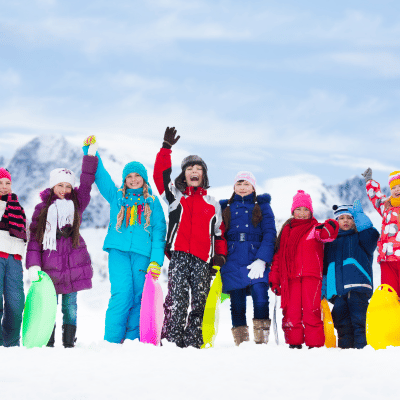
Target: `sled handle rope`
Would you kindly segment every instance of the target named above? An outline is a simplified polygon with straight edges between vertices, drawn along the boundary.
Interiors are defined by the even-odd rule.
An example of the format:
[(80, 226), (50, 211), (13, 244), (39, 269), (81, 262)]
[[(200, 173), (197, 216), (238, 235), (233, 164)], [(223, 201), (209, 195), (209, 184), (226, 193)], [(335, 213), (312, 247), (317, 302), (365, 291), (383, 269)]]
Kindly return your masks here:
[(279, 340), (277, 326), (276, 314), (277, 304), (277, 299), (278, 297), (275, 290), (275, 300), (274, 304), (273, 319), (273, 324), (275, 339), (276, 344), (279, 345)]

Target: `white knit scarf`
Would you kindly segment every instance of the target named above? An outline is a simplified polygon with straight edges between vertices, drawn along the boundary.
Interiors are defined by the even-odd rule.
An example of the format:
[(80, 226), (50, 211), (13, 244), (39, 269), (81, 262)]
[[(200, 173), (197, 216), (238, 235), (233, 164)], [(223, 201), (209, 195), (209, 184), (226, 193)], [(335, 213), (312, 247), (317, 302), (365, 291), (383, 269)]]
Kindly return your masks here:
[(67, 224), (73, 225), (74, 217), (74, 204), (72, 200), (61, 199), (57, 199), (48, 209), (47, 217), (46, 228), (44, 235), (42, 245), (44, 250), (56, 250), (56, 239), (57, 225), (60, 230)]

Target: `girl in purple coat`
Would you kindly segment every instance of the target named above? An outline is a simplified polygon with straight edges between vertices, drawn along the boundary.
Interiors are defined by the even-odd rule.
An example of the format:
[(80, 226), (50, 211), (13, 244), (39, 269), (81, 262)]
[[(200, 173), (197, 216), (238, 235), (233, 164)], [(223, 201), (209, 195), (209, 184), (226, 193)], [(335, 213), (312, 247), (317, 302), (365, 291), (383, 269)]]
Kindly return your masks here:
[[(74, 347), (77, 317), (77, 291), (92, 288), (92, 280), (93, 272), (90, 257), (83, 238), (78, 234), (83, 212), (89, 204), (91, 187), (94, 181), (97, 168), (98, 160), (95, 156), (97, 145), (91, 144), (87, 155), (83, 157), (82, 170), (79, 187), (75, 187), (75, 176), (73, 172), (65, 168), (61, 168), (51, 171), (49, 188), (40, 193), (42, 202), (36, 206), (30, 227), (30, 238), (27, 249), (26, 266), (29, 270), (30, 281), (38, 280), (38, 271), (43, 270), (49, 275), (54, 284), (57, 295), (62, 294), (63, 331), (62, 338), (64, 347)], [(47, 346), (54, 347), (55, 335), (55, 327)]]

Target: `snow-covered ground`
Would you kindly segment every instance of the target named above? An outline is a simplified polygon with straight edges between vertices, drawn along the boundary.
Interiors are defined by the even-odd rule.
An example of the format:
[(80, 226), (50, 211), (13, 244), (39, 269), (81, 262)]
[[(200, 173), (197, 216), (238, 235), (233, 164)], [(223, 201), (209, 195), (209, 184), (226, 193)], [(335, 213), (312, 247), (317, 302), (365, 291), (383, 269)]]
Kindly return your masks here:
[[(86, 241), (95, 267), (95, 275), (92, 289), (78, 293), (78, 315), (77, 346), (72, 349), (63, 349), (61, 342), (62, 315), (58, 309), (55, 348), (0, 348), (0, 400), (23, 399), (64, 399), (73, 400), (96, 399), (202, 399), (310, 399), (393, 399), (398, 397), (397, 370), (400, 348), (392, 348), (376, 351), (369, 346), (362, 350), (318, 349), (290, 350), (284, 342), (283, 333), (280, 327), (281, 313), (278, 308), (279, 346), (275, 343), (272, 331), (269, 345), (257, 345), (252, 342), (235, 347), (232, 339), (229, 300), (220, 305), (220, 325), (214, 348), (202, 350), (192, 349), (181, 349), (167, 343), (161, 347), (128, 341), (122, 345), (112, 344), (103, 341), (105, 312), (107, 307), (110, 287), (107, 277), (107, 254), (100, 250), (106, 230), (86, 229), (81, 232)], [(165, 296), (166, 292), (166, 275), (164, 270), (160, 280)], [(248, 304), (248, 323), (251, 328), (252, 306), (250, 298)], [(379, 286), (379, 272), (375, 265), (375, 287)], [(271, 317), (275, 299), (273, 294), (270, 300)]]

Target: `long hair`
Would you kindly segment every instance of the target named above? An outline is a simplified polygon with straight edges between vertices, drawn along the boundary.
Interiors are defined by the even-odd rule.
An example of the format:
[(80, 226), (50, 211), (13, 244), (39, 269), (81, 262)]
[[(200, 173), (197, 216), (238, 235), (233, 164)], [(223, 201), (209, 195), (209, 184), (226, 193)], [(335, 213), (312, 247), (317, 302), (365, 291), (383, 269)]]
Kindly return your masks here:
[[(150, 217), (152, 212), (149, 203), (145, 203), (144, 213), (145, 219), (145, 223), (144, 228), (147, 232), (146, 228), (151, 225), (150, 224)], [(117, 219), (116, 230), (120, 232), (119, 230), (122, 225), (125, 215), (125, 208), (123, 204), (117, 216)], [(144, 199), (147, 199), (150, 195), (148, 191), (148, 186), (144, 181), (143, 186), (143, 195)], [(124, 199), (126, 193), (127, 187), (126, 182), (125, 182), (122, 189), (122, 195)]]
[(290, 224), (293, 219), (294, 221), (294, 217), (290, 217), (289, 219), (285, 221), (285, 222), (282, 226), (276, 241), (275, 243), (275, 247), (274, 251), (275, 253), (279, 250), (282, 233), (286, 225)]
[[(45, 207), (41, 211), (38, 218), (38, 222), (36, 232), (36, 240), (40, 243), (42, 243), (47, 223), (47, 216), (48, 210), (52, 202), (55, 198), (58, 199), (54, 192), (53, 187), (50, 191), (50, 195), (47, 201)], [(74, 219), (72, 229), (72, 239), (73, 247), (76, 248), (79, 246), (79, 230), (81, 222), (79, 214), (80, 205), (76, 194), (73, 188), (72, 189), (70, 195), (69, 195), (74, 204)]]
[[(256, 192), (254, 191), (253, 193), (254, 197), (253, 199), (255, 204), (252, 213), (252, 223), (254, 227), (258, 227), (256, 226), (261, 222), (262, 218), (263, 218), (261, 209), (258, 203), (257, 198)], [(231, 216), (230, 205), (233, 203), (234, 199), (236, 193), (234, 191), (233, 193), (230, 199), (229, 199), (227, 207), (224, 210), (222, 214), (224, 224), (226, 228), (227, 232), (230, 226)]]
[(185, 170), (182, 171), (175, 180), (175, 185), (177, 189), (183, 193), (186, 189), (188, 185), (187, 184), (185, 176), (185, 172), (187, 168), (191, 166), (198, 165), (202, 167), (203, 169), (202, 188), (207, 189), (210, 187), (207, 173), (207, 169), (204, 165), (200, 164), (197, 162), (190, 162), (192, 163), (188, 163), (185, 167)]

